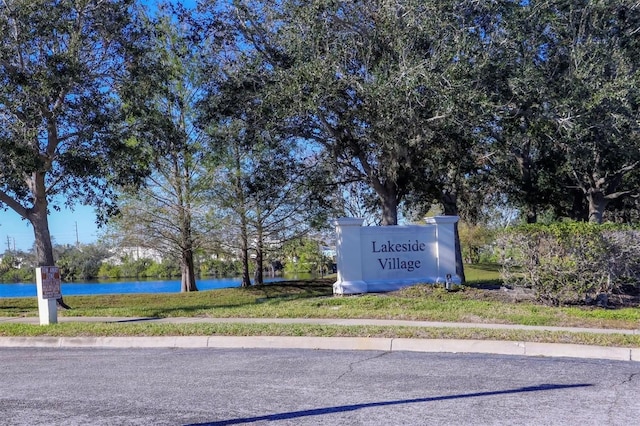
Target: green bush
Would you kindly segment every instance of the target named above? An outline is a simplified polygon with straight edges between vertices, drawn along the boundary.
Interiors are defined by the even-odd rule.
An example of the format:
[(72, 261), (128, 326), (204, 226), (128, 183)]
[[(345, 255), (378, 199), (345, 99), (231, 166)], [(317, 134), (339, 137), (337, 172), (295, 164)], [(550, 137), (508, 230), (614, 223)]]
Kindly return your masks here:
[(493, 244), (495, 240), (495, 231), (485, 226), (474, 226), (461, 223), (459, 226), (459, 235), (463, 258), (465, 262), (470, 264), (487, 263), (492, 263), (496, 261), (493, 251)]
[(123, 278), (141, 278), (146, 277), (145, 270), (154, 262), (150, 259), (144, 258), (133, 260), (127, 258), (120, 266), (121, 272)]
[(532, 288), (538, 300), (555, 305), (566, 303), (583, 303), (593, 301), (601, 294), (610, 295), (622, 285), (637, 285), (640, 281), (640, 232), (626, 227), (611, 225), (600, 225), (589, 223), (564, 222), (547, 225), (529, 225), (508, 229), (499, 236), (497, 242), (502, 254), (502, 278), (505, 283)]
[(99, 278), (103, 278), (117, 279), (121, 277), (121, 270), (119, 266), (115, 265), (105, 262), (103, 262), (100, 267), (98, 273)]
[(242, 262), (229, 260), (207, 259), (200, 262), (200, 273), (202, 276), (231, 277), (242, 275)]
[(4, 272), (0, 277), (0, 282), (8, 283), (17, 282), (35, 282), (35, 268), (29, 267), (21, 267), (23, 268), (10, 269)]
[(169, 261), (164, 261), (160, 263), (152, 262), (147, 268), (144, 272), (145, 277), (161, 278), (168, 279), (168, 278), (179, 277), (181, 274), (180, 267), (173, 263)]
[(56, 264), (60, 269), (63, 282), (64, 281), (89, 280), (98, 278), (101, 264), (110, 254), (106, 246), (98, 244), (82, 245), (77, 247), (68, 245), (64, 246), (56, 245), (54, 249), (56, 260)]
[(300, 238), (286, 243), (283, 249), (287, 259), (284, 263), (284, 272), (288, 274), (307, 273), (316, 273), (325, 262), (326, 260), (322, 253), (318, 242), (307, 238)]

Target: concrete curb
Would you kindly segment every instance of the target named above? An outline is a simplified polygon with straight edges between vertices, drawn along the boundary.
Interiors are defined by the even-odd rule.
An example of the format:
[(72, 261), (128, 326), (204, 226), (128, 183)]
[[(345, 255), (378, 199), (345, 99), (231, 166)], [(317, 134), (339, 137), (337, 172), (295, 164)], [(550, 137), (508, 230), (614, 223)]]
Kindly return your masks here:
[(525, 343), (521, 342), (500, 341), (486, 340), (434, 339), (402, 339), (393, 339), (393, 350), (398, 351), (431, 352), (462, 353), (479, 353), (509, 355), (526, 355), (525, 347)]
[[(163, 336), (159, 337), (0, 337), (0, 347), (52, 347), (61, 348), (94, 347), (129, 348), (246, 348), (354, 350), (437, 352), (456, 353), (476, 353), (529, 356), (588, 358), (630, 361), (640, 361), (640, 348), (603, 347), (587, 345), (481, 340), (380, 338), (345, 337), (263, 336)], [(519, 325), (393, 320), (359, 319), (283, 318), (140, 318), (118, 317), (63, 317), (59, 318), (60, 322), (89, 322), (122, 323), (147, 322), (154, 323), (264, 323), (300, 324), (400, 326), (460, 328), (513, 329), (527, 330), (638, 335), (640, 330), (596, 329), (569, 327), (525, 326)], [(15, 323), (38, 324), (38, 317), (0, 317), (0, 323)]]
[(483, 340), (375, 338), (325, 337), (241, 336), (174, 336), (172, 337), (0, 337), (0, 348), (22, 347), (61, 348), (89, 348), (93, 347), (112, 348), (239, 348), (337, 350), (362, 350), (395, 352), (406, 351), (432, 353), (473, 353), (528, 356), (602, 359), (640, 362), (640, 348), (605, 347), (585, 345), (546, 343), (497, 341)]

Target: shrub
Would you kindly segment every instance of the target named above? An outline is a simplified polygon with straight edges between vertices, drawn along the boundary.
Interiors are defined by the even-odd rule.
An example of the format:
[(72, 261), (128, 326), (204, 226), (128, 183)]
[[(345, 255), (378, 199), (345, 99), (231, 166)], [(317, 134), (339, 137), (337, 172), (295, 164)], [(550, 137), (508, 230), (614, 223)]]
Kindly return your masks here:
[(121, 277), (126, 278), (140, 278), (146, 277), (145, 273), (146, 269), (154, 262), (151, 259), (143, 258), (135, 260), (127, 258), (125, 258), (123, 263), (119, 265), (121, 273)]
[(103, 262), (100, 267), (98, 273), (98, 278), (104, 278), (117, 279), (121, 277), (122, 273), (120, 267), (106, 262)]
[(35, 282), (35, 268), (29, 267), (23, 267), (18, 269), (12, 269), (8, 270), (2, 274), (0, 278), (0, 282), (10, 283), (11, 282)]
[(148, 277), (169, 279), (167, 278), (179, 277), (181, 274), (180, 267), (173, 262), (169, 261), (164, 261), (160, 263), (151, 262), (144, 272), (144, 276)]
[(495, 238), (495, 231), (484, 226), (461, 224), (459, 226), (459, 235), (463, 258), (466, 263), (473, 264), (493, 262), (496, 260), (492, 257), (492, 248)]
[(229, 260), (207, 259), (200, 262), (200, 274), (203, 276), (228, 277), (239, 276), (242, 272), (242, 262)]
[(599, 225), (588, 223), (565, 222), (548, 225), (527, 225), (507, 230), (498, 237), (497, 243), (502, 252), (502, 278), (505, 283), (532, 288), (538, 300), (555, 305), (563, 303), (582, 303), (594, 300), (600, 294), (610, 294), (624, 284), (638, 285), (640, 281), (640, 232), (626, 227), (610, 225)]

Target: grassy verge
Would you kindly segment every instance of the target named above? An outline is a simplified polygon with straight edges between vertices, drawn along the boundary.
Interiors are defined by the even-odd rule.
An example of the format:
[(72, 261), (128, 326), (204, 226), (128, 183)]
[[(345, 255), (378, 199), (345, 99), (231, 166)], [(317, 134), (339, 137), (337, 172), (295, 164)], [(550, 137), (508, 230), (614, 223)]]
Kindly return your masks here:
[[(489, 290), (477, 288), (497, 283), (497, 272), (488, 268), (468, 268), (467, 275), (471, 286), (456, 292), (447, 292), (439, 286), (425, 285), (415, 286), (393, 293), (338, 297), (332, 295), (332, 279), (278, 283), (244, 289), (237, 288), (182, 294), (144, 294), (65, 297), (66, 302), (73, 306), (73, 310), (60, 312), (60, 316), (142, 317), (192, 317), (313, 318), (361, 318), (536, 325), (628, 329), (637, 329), (640, 325), (640, 308), (604, 309), (589, 307), (549, 307), (518, 299), (506, 300), (500, 290)], [(265, 335), (358, 336), (522, 340), (640, 347), (640, 336), (614, 335), (473, 329), (394, 327), (363, 327), (261, 324), (103, 324), (65, 323), (46, 327), (11, 324), (0, 324), (0, 336), (37, 335), (79, 336), (88, 335)], [(0, 316), (38, 316), (37, 303), (35, 298), (0, 299)]]
[(430, 328), (391, 326), (349, 326), (294, 324), (235, 324), (221, 323), (211, 324), (207, 323), (185, 324), (115, 323), (62, 323), (45, 327), (21, 324), (3, 324), (0, 328), (0, 336), (49, 336), (53, 337), (116, 336), (301, 336), (336, 337), (374, 337), (397, 338), (493, 340), (581, 344), (590, 345), (624, 347), (640, 347), (640, 335), (551, 332), (544, 332), (521, 330), (467, 329), (439, 327)]

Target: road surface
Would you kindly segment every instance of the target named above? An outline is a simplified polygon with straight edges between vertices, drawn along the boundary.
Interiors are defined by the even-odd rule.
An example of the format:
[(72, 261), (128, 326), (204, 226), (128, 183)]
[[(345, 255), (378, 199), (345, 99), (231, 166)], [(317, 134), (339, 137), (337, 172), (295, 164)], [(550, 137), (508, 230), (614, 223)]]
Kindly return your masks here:
[(0, 354), (0, 424), (7, 425), (382, 425), (634, 425), (640, 417), (640, 362), (463, 354), (442, 354), (403, 352), (241, 349), (103, 349), (2, 348)]

